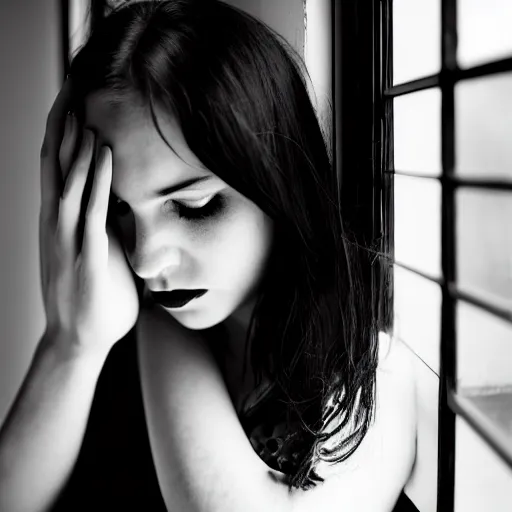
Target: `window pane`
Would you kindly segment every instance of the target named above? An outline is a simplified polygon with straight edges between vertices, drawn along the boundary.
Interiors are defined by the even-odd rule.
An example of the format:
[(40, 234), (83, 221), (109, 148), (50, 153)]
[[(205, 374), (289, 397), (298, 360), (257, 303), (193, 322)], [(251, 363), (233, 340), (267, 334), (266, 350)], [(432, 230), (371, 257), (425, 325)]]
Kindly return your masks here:
[(456, 417), (455, 487), (454, 485), (455, 495), (454, 512), (510, 512), (512, 508), (512, 473), (506, 465), (462, 418)]
[(440, 184), (435, 180), (401, 176), (394, 176), (395, 183), (394, 192), (395, 247), (395, 258), (397, 262), (402, 263), (435, 277), (440, 277), (440, 218), (441, 206), (440, 202), (441, 194)]
[[(499, 75), (460, 82), (455, 89), (456, 164), (458, 173), (469, 176), (487, 178), (505, 178), (512, 179), (512, 146), (511, 142), (512, 130), (512, 74), (501, 74)], [(480, 37), (474, 39), (480, 41)]]
[(400, 267), (395, 265), (394, 270), (394, 280), (395, 336), (406, 343), (438, 376), (439, 374), (440, 321), (441, 307), (441, 291), (439, 285)]
[(458, 345), (457, 352), (458, 394), (464, 399), (466, 408), (473, 418), (504, 451), (512, 456), (512, 324), (476, 307), (460, 302), (457, 308)]
[(508, 0), (463, 0), (457, 2), (458, 32), (458, 59), (460, 67), (468, 67), (504, 57), (512, 56), (512, 2)]
[(458, 332), (457, 365), (458, 387), (462, 394), (477, 389), (503, 388), (510, 385), (512, 392), (512, 324), (505, 321), (481, 309), (462, 301), (457, 304), (457, 326)]
[(393, 0), (393, 84), (399, 84), (423, 77), (438, 73), (440, 69), (440, 0)]
[(441, 109), (441, 95), (439, 89), (431, 89), (401, 96), (394, 99), (393, 112), (394, 134), (394, 168), (398, 171), (436, 176), (440, 175), (441, 165), (440, 145), (441, 129), (440, 117)]
[(459, 288), (496, 305), (512, 309), (512, 194), (504, 191), (489, 191), (469, 189), (461, 189), (457, 195), (457, 267)]

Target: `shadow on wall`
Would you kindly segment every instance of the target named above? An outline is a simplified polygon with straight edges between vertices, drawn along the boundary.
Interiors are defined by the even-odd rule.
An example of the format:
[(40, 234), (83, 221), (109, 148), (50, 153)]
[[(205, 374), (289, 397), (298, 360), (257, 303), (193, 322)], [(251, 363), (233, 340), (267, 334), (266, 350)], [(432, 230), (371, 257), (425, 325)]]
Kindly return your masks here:
[(1, 424), (27, 369), (35, 346), (44, 328), (44, 314), (40, 290), (38, 250), (38, 219), (40, 199), (39, 184), (39, 152), (43, 137), (47, 113), (59, 89), (60, 63), (58, 2), (42, 2), (38, 0), (26, 0), (22, 2), (0, 2), (0, 67), (2, 74), (0, 85), (0, 110), (2, 114), (0, 132), (1, 175), (0, 200), (0, 302), (0, 422)]

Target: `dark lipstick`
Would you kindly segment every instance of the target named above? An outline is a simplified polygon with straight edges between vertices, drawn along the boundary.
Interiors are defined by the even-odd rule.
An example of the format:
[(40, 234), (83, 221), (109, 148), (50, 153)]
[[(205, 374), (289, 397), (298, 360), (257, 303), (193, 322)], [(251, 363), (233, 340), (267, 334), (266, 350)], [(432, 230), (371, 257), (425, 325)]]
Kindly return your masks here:
[(168, 308), (178, 308), (182, 307), (194, 299), (200, 297), (205, 294), (208, 290), (200, 289), (190, 290), (182, 289), (180, 290), (175, 290), (168, 292), (151, 292), (151, 295), (154, 301)]

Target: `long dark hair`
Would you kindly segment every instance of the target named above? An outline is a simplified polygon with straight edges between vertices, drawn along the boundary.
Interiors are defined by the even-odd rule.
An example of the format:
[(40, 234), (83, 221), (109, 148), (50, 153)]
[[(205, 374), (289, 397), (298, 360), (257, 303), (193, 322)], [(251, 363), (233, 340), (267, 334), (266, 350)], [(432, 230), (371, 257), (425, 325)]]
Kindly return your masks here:
[[(92, 92), (103, 92), (114, 107), (127, 108), (135, 99), (146, 108), (164, 141), (155, 113), (156, 105), (177, 116), (188, 146), (208, 169), (261, 208), (274, 221), (275, 240), (248, 332), (251, 350), (251, 364), (259, 384), (264, 374), (281, 396), (289, 429), (299, 434), (303, 448), (294, 468), (289, 472), (289, 487), (307, 489), (323, 479), (314, 471), (319, 459), (339, 462), (351, 456), (368, 430), (373, 414), (378, 329), (360, 269), (360, 254), (343, 226), (337, 192), (337, 180), (317, 116), (308, 93), (307, 73), (300, 57), (280, 35), (250, 15), (217, 0), (174, 0), (127, 3), (112, 11), (95, 29), (73, 60), (70, 71), (82, 97)], [(330, 450), (323, 444), (351, 424), (353, 428)], [(327, 432), (324, 426), (335, 417), (343, 419), (335, 429)]]

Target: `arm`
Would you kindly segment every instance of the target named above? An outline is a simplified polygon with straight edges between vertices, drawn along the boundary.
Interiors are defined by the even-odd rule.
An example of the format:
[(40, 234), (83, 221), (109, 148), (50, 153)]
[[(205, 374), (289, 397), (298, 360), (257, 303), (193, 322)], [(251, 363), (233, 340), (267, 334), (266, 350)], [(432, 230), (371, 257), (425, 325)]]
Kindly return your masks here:
[(112, 173), (112, 155), (109, 149), (103, 148), (98, 159), (86, 205), (81, 206), (94, 149), (94, 134), (86, 130), (76, 160), (73, 156), (78, 137), (78, 125), (68, 115), (62, 142), (63, 121), (71, 96), (71, 81), (67, 79), (48, 116), (46, 131), (41, 153), (41, 207), (39, 219), (40, 262), (42, 293), (46, 317), (46, 333), (40, 343), (27, 376), (0, 434), (0, 508), (1, 512), (47, 510), (68, 478), (77, 456), (84, 433), (97, 379), (110, 348), (132, 328), (138, 315), (138, 299), (136, 289), (121, 248), (116, 239), (108, 236), (106, 222)]
[(223, 512), (288, 511), (285, 506), (286, 496), (273, 482), (268, 473), (269, 469), (253, 450), (239, 422), (221, 374), (211, 353), (197, 333), (185, 329), (157, 305), (150, 309), (142, 308), (137, 325), (137, 342), (143, 399), (152, 453), (161, 492), (169, 512)]
[(69, 352), (60, 349), (58, 344), (43, 337), (34, 356), (31, 366), (16, 400), (0, 432), (0, 510), (7, 512), (14, 510), (19, 511), (47, 510), (58, 495), (71, 472), (77, 457), (85, 430), (96, 383), (106, 356), (76, 357)]
[(382, 512), (391, 510), (410, 473), (414, 459), (415, 443), (415, 392), (412, 368), (405, 348), (398, 346), (393, 349), (378, 372), (376, 420), (358, 450), (348, 461), (329, 468), (330, 475), (327, 481), (308, 491), (294, 490), (290, 495), (285, 484), (280, 481), (279, 474), (268, 468), (253, 450), (240, 424), (221, 375), (208, 349), (197, 335), (183, 329), (165, 312), (157, 309), (144, 310), (139, 319), (139, 360), (144, 401), (151, 445), (161, 491), (169, 511), (231, 512), (246, 511), (312, 512), (317, 510), (343, 512), (361, 511)]

